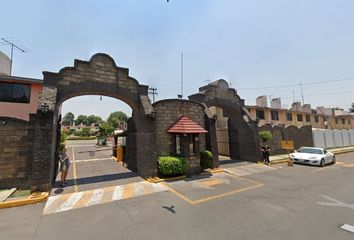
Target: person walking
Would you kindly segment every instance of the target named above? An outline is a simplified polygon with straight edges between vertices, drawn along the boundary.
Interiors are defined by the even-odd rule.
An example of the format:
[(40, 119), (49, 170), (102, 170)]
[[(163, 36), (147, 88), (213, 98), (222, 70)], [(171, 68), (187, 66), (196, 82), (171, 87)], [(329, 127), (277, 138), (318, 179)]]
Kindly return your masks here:
[(66, 149), (64, 145), (62, 145), (60, 146), (59, 159), (60, 164), (61, 178), (61, 187), (65, 187), (67, 185), (66, 180), (66, 179), (70, 165), (71, 165), (69, 158), (66, 153)]
[(270, 148), (268, 144), (264, 141), (263, 141), (261, 145), (262, 158), (264, 163), (268, 165), (270, 165), (270, 159), (269, 161), (270, 152)]

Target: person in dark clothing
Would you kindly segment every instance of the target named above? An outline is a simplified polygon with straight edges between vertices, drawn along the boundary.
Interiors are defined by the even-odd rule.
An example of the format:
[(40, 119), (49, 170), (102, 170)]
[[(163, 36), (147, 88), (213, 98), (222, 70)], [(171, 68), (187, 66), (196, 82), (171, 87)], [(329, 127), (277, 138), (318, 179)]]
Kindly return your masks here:
[(270, 149), (269, 145), (265, 142), (262, 142), (261, 146), (262, 158), (263, 162), (268, 165), (270, 164), (269, 155), (270, 157)]

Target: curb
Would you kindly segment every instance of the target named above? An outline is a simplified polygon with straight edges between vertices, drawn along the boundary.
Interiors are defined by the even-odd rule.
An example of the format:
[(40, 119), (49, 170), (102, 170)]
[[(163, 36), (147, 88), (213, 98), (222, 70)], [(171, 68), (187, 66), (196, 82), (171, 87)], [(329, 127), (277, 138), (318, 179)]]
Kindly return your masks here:
[(21, 206), (38, 203), (43, 202), (47, 200), (49, 196), (49, 192), (37, 192), (33, 193), (28, 197), (24, 199), (15, 200), (11, 201), (3, 202), (0, 203), (0, 209), (16, 207)]

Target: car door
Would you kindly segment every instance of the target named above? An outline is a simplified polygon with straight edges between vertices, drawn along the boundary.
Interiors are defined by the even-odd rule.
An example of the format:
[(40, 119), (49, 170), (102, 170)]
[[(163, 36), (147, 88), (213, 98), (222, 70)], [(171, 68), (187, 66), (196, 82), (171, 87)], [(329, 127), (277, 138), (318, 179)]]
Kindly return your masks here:
[(332, 161), (331, 156), (327, 151), (325, 148), (323, 151), (324, 155), (325, 163), (330, 163)]

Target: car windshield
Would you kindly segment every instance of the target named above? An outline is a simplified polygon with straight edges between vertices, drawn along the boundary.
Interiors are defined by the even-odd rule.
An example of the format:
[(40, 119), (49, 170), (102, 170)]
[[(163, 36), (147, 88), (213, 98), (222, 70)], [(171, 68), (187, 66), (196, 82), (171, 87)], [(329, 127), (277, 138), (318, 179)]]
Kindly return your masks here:
[(300, 148), (298, 151), (298, 152), (303, 153), (318, 154), (322, 154), (322, 150), (321, 149), (311, 148)]

